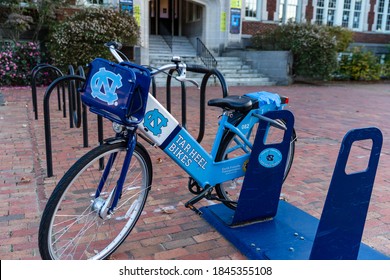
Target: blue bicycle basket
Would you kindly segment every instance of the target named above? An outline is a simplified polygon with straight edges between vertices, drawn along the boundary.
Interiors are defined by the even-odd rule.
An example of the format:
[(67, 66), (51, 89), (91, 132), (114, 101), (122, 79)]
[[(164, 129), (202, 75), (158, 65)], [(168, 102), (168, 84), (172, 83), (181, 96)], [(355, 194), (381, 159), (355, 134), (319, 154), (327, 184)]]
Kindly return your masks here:
[(81, 98), (84, 104), (90, 107), (90, 111), (120, 124), (130, 126), (135, 125), (141, 122), (144, 116), (148, 94), (151, 79), (149, 70), (141, 66), (127, 62), (117, 64), (101, 58), (97, 58), (89, 64), (89, 71), (87, 75), (86, 80), (81, 90), (82, 94)]

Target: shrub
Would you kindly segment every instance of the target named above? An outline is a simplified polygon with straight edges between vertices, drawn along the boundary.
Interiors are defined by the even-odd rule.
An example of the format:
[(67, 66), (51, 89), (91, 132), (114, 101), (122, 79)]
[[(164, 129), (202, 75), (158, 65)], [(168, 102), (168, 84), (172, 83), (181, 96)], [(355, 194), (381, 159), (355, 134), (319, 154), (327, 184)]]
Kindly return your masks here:
[(326, 26), (325, 28), (330, 34), (330, 35), (336, 39), (336, 51), (338, 52), (342, 52), (348, 49), (349, 45), (353, 42), (353, 33), (352, 31), (342, 27), (338, 26)]
[(339, 63), (339, 71), (340, 75), (348, 77), (353, 80), (379, 80), (381, 73), (381, 67), (376, 56), (370, 52), (364, 51), (360, 48), (355, 47), (352, 51), (351, 55), (342, 57)]
[(33, 20), (31, 16), (16, 13), (12, 13), (8, 15), (8, 17), (3, 26), (6, 27), (5, 32), (14, 42), (18, 42), (21, 34), (26, 31), (30, 29), (32, 24), (33, 24)]
[(294, 75), (317, 79), (329, 79), (331, 75), (337, 67), (337, 52), (347, 47), (352, 37), (352, 32), (339, 28), (307, 24), (288, 23), (280, 26), (274, 30), (271, 30), (263, 34), (257, 34), (253, 36), (252, 41), (253, 46), (258, 49), (273, 50), (289, 50), (292, 52), (294, 61), (293, 66)]
[(51, 38), (48, 45), (49, 51), (54, 63), (62, 67), (69, 65), (83, 65), (88, 63), (96, 57), (112, 58), (108, 50), (103, 44), (109, 41), (114, 40), (118, 41), (127, 46), (133, 45), (137, 42), (139, 35), (139, 29), (134, 18), (127, 13), (123, 13), (117, 12), (111, 9), (96, 9), (90, 8), (77, 13), (69, 17), (53, 29), (51, 33)]
[(32, 42), (26, 43), (18, 43), (14, 46), (7, 46), (3, 47), (0, 51), (0, 86), (10, 86), (17, 85), (21, 86), (30, 84), (30, 80), (29, 75), (32, 68), (43, 60), (42, 55), (37, 44)]
[[(390, 53), (388, 53), (385, 57), (385, 58), (382, 65), (381, 66), (381, 78), (386, 79), (390, 79)], [(389, 52), (390, 50), (390, 45), (389, 47)]]

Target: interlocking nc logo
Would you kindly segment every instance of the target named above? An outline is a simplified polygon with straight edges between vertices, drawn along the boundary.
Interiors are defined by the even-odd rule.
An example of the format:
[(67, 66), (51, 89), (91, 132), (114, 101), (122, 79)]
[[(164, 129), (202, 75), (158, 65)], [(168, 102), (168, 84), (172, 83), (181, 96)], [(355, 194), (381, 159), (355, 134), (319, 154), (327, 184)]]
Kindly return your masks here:
[(149, 111), (145, 114), (144, 121), (144, 126), (156, 136), (160, 135), (162, 132), (162, 128), (167, 126), (168, 123), (168, 119), (163, 116), (158, 110), (159, 109), (155, 109), (150, 111)]
[(273, 161), (274, 159), (274, 155), (271, 154), (269, 155), (265, 158), (269, 161)]
[(115, 91), (122, 86), (122, 77), (120, 74), (116, 74), (110, 71), (108, 71), (102, 66), (92, 77), (90, 84), (92, 91), (91, 95), (95, 98), (97, 98), (102, 101), (107, 103), (109, 105), (113, 105), (117, 106), (118, 95)]

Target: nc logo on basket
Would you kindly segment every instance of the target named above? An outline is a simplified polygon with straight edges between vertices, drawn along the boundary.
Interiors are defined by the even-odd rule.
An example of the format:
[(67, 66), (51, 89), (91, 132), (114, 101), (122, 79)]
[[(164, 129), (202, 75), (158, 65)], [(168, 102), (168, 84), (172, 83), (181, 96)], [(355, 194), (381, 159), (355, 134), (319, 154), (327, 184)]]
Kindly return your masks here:
[(263, 150), (260, 154), (258, 158), (260, 164), (265, 167), (268, 168), (272, 168), (280, 164), (280, 163), (282, 159), (282, 155), (280, 151), (274, 148), (270, 148)]
[(120, 74), (116, 74), (110, 71), (107, 71), (103, 66), (99, 71), (94, 74), (91, 79), (90, 86), (92, 90), (91, 97), (97, 98), (102, 101), (107, 103), (109, 105), (113, 105), (117, 106), (118, 95), (115, 91), (122, 86), (122, 77)]
[(162, 128), (167, 126), (168, 122), (168, 119), (163, 116), (159, 111), (158, 109), (154, 109), (154, 110), (149, 111), (145, 114), (144, 121), (144, 127), (146, 128), (153, 133), (153, 135), (157, 136), (161, 134), (162, 132)]

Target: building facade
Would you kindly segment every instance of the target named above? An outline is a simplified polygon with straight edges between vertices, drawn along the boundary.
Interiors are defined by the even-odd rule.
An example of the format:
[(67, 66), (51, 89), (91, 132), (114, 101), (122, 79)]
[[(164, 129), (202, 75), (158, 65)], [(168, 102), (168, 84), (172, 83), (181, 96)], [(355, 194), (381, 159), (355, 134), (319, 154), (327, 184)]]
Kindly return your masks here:
[(78, 0), (76, 4), (87, 5), (106, 5), (121, 9), (129, 10), (136, 18), (141, 28), (141, 48), (147, 50), (150, 35), (161, 35), (168, 34), (176, 36), (185, 36), (194, 41), (199, 37), (208, 48), (216, 53), (223, 51), (225, 48), (245, 46), (252, 35), (279, 24), (290, 22), (307, 22), (332, 26), (342, 26), (353, 30), (355, 43), (384, 45), (390, 43), (390, 0)]

